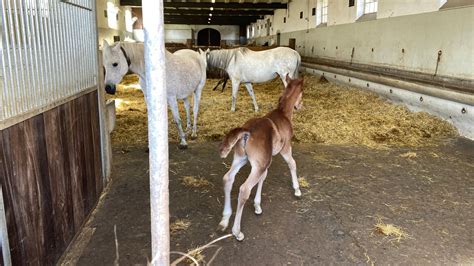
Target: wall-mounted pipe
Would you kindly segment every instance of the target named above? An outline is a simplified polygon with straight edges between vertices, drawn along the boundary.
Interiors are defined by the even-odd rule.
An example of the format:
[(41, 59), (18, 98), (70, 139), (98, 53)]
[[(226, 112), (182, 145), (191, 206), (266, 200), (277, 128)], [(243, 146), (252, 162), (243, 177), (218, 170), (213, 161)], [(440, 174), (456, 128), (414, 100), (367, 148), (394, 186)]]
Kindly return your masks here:
[(300, 66), (337, 74), (349, 76), (373, 82), (395, 87), (439, 98), (458, 102), (470, 105), (474, 105), (474, 94), (464, 93), (430, 85), (405, 81), (380, 75), (366, 73), (344, 69), (322, 65), (303, 62)]

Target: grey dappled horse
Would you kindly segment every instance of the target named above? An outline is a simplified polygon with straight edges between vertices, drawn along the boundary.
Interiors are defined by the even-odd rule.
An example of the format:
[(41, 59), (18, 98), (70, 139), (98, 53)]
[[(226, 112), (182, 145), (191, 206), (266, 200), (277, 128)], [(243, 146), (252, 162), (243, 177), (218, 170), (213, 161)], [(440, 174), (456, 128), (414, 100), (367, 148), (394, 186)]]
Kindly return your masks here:
[(226, 71), (232, 82), (232, 106), (231, 110), (235, 112), (237, 93), (241, 83), (244, 83), (252, 99), (255, 111), (258, 112), (258, 107), (251, 82), (252, 83), (261, 83), (273, 79), (278, 75), (281, 79), (285, 87), (287, 86), (286, 77), (287, 73), (292, 78), (298, 77), (298, 71), (301, 61), (301, 57), (295, 50), (285, 47), (279, 47), (262, 51), (253, 51), (244, 47), (239, 48), (231, 49), (214, 50), (209, 53), (207, 62), (209, 67), (222, 69)]
[[(201, 50), (197, 52), (188, 49), (178, 51), (173, 54), (166, 50), (166, 78), (167, 100), (169, 107), (171, 110), (178, 129), (180, 140), (179, 148), (186, 148), (187, 145), (179, 114), (177, 100), (183, 100), (185, 106), (187, 118), (187, 130), (191, 127), (190, 117), (190, 104), (188, 98), (194, 92), (192, 139), (197, 137), (197, 119), (201, 94), (206, 81), (206, 69), (207, 65), (206, 56), (208, 51), (204, 52)], [(130, 72), (137, 74), (140, 79), (140, 85), (145, 97), (145, 101), (148, 101), (148, 95), (146, 83), (144, 56), (144, 47), (143, 43), (125, 43), (123, 42), (110, 45), (104, 39), (103, 48), (103, 65), (105, 69), (105, 89), (107, 93), (114, 94), (116, 90), (115, 85), (121, 81), (124, 75)]]

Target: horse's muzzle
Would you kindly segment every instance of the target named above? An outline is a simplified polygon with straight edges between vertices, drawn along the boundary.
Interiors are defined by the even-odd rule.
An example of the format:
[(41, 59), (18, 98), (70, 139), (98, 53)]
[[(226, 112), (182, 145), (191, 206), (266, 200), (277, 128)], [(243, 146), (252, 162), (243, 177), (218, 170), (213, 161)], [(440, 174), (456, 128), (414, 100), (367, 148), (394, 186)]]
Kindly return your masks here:
[(116, 91), (116, 86), (114, 85), (107, 84), (105, 87), (105, 91), (109, 94), (110, 94), (114, 95)]

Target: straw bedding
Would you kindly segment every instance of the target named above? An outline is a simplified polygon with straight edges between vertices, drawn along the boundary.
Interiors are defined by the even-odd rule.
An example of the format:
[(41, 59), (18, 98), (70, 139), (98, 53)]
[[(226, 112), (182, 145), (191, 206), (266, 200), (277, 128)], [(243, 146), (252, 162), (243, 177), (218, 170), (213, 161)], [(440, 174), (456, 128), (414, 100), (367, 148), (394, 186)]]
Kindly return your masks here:
[[(423, 112), (415, 113), (400, 105), (392, 104), (373, 93), (362, 90), (319, 81), (315, 76), (305, 76), (303, 104), (303, 109), (294, 115), (294, 120), (295, 141), (305, 143), (316, 143), (346, 145), (360, 145), (376, 148), (386, 148), (394, 145), (412, 147), (436, 144), (439, 140), (455, 136), (458, 132), (449, 123)], [(254, 113), (252, 103), (244, 86), (240, 88), (237, 103), (237, 112), (230, 112), (231, 102), (230, 80), (223, 93), (212, 90), (218, 80), (208, 79), (202, 95), (198, 120), (198, 141), (221, 140), (227, 131), (235, 127), (239, 126), (252, 117), (261, 116), (275, 108), (283, 87), (282, 82), (278, 79), (262, 84), (255, 84), (254, 89), (260, 109), (258, 113)], [(126, 77), (118, 88), (117, 94), (113, 96), (117, 101), (117, 122), (113, 137), (114, 142), (124, 144), (147, 143), (147, 125), (146, 108), (141, 90), (136, 89), (137, 77), (132, 75)], [(177, 129), (169, 111), (169, 135), (170, 141), (178, 141)], [(183, 105), (179, 104), (184, 128), (186, 126), (185, 117)]]

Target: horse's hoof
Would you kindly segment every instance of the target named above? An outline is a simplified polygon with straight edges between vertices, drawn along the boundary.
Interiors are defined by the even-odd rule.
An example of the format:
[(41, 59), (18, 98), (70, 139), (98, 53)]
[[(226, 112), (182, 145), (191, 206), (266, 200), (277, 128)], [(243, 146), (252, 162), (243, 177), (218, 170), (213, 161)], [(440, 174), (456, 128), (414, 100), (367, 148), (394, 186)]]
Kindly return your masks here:
[(178, 147), (179, 149), (183, 150), (188, 148), (187, 144), (179, 144)]
[(225, 231), (229, 223), (229, 220), (224, 220), (225, 219), (221, 220), (221, 221), (218, 226), (218, 229), (222, 231)]
[(191, 140), (196, 140), (197, 139), (197, 135), (196, 134), (192, 134), (194, 135), (191, 135)]
[(245, 236), (244, 235), (242, 232), (238, 232), (240, 233), (235, 234), (237, 233), (233, 233), (233, 234), (238, 241), (243, 241)]
[(262, 214), (263, 210), (262, 212), (262, 209), (260, 205), (254, 205), (255, 209), (255, 211), (254, 211), (256, 215), (258, 215)]
[(294, 195), (299, 198), (300, 197), (302, 196), (301, 190), (298, 188), (294, 190), (296, 191), (295, 192)]

